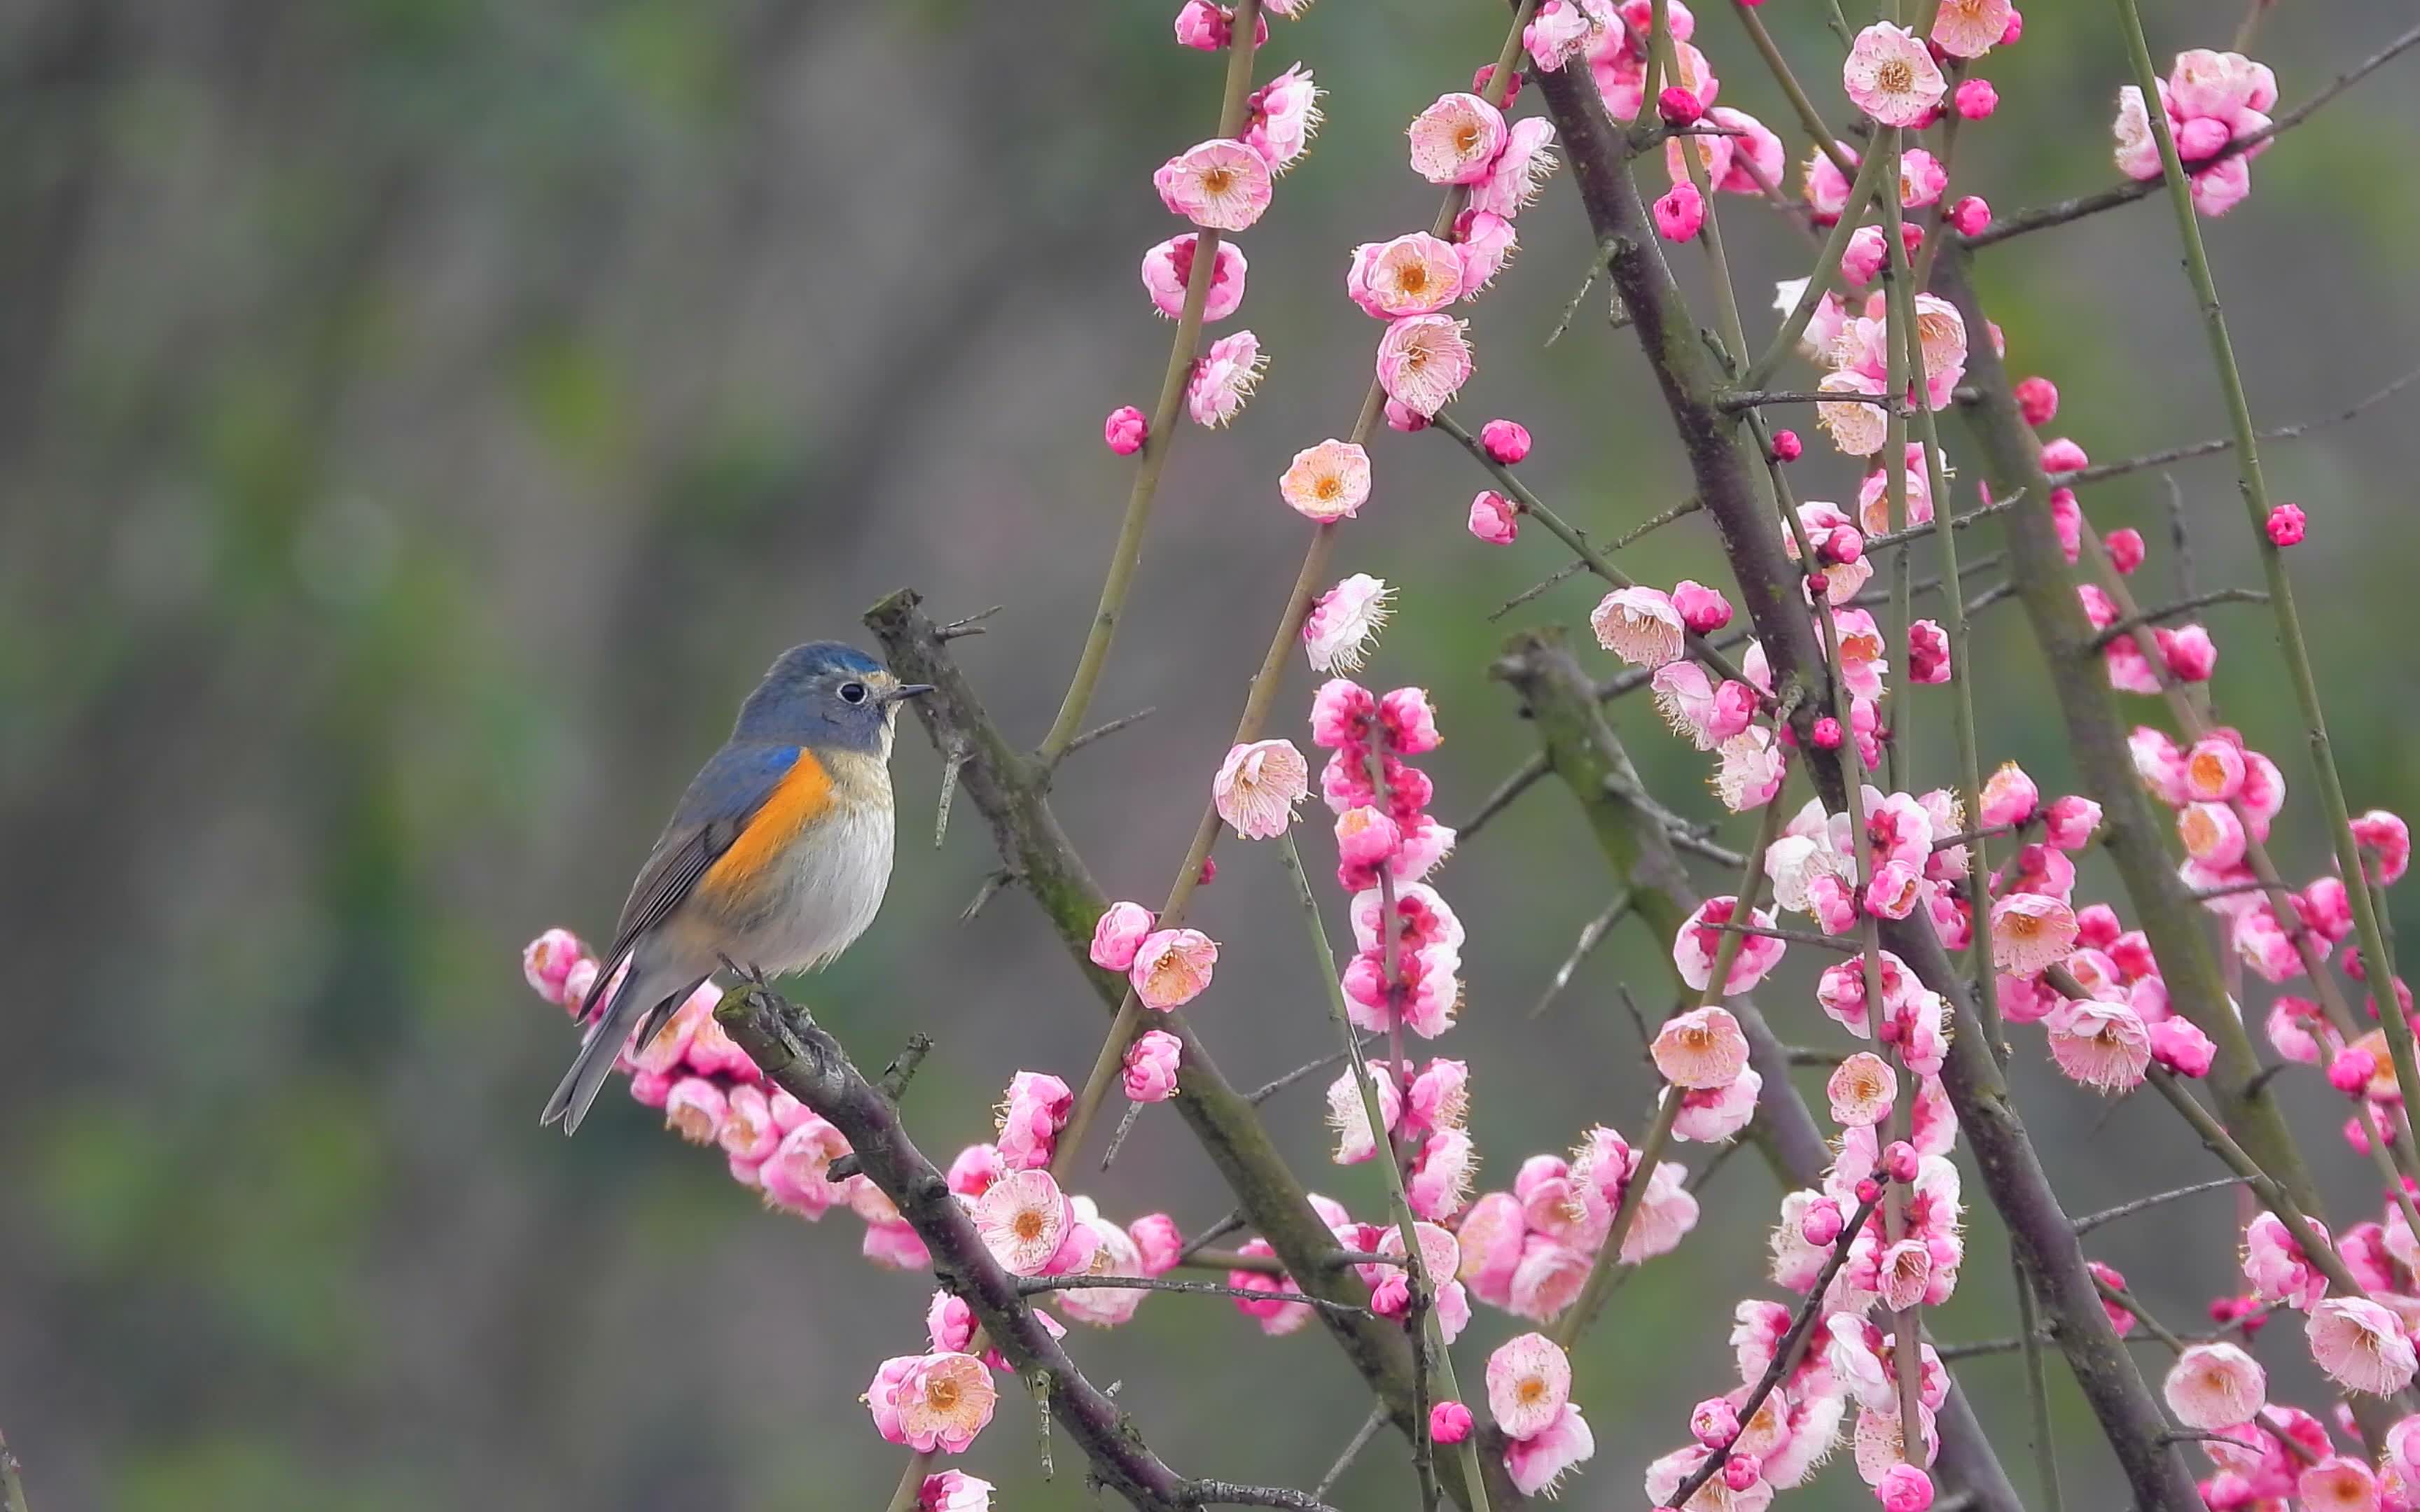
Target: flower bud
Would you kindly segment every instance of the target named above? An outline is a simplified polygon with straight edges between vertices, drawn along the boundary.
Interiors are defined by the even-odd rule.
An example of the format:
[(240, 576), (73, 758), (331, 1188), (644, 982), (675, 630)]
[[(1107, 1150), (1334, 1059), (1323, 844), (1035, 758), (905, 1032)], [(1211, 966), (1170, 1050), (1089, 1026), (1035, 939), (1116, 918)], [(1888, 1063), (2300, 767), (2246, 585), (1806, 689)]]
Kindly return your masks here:
[(1953, 95), (1954, 105), (1961, 117), (1969, 120), (1981, 120), (1989, 117), (1996, 109), (1998, 99), (1994, 86), (1986, 79), (1970, 78), (1960, 85)]
[(2266, 521), (2266, 531), (2273, 543), (2280, 548), (2299, 544), (2304, 538), (2306, 516), (2300, 506), (2288, 502), (2273, 506)]
[(2023, 418), (2029, 426), (2039, 427), (2050, 423), (2057, 414), (2059, 400), (2058, 391), (2053, 381), (2041, 376), (2032, 376), (2021, 380), (2015, 385), (2014, 393)]
[(1531, 436), (1525, 426), (1509, 419), (1490, 419), (1481, 429), (1480, 440), (1488, 455), (1498, 464), (1512, 466), (1523, 461), (1531, 448)]
[(1772, 439), (1772, 452), (1775, 458), (1785, 463), (1796, 460), (1803, 453), (1803, 441), (1793, 430), (1783, 429), (1775, 433)]
[(1105, 422), (1104, 430), (1105, 442), (1113, 453), (1120, 455), (1130, 455), (1141, 449), (1148, 437), (1149, 424), (1142, 412), (1134, 406), (1125, 406), (1109, 413)]
[(2146, 556), (2146, 546), (2142, 533), (2132, 528), (2123, 528), (2109, 532), (2104, 538), (2104, 545), (2111, 558), (2114, 569), (2121, 576), (2130, 575), (2141, 565)]

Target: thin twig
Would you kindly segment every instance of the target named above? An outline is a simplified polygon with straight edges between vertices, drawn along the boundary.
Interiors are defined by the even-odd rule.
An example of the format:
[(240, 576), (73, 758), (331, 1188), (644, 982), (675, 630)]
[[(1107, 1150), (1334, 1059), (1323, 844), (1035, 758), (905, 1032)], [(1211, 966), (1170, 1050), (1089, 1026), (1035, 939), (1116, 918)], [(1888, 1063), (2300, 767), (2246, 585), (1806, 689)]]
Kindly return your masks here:
[(1531, 1019), (1539, 1018), (1568, 985), (1580, 964), (1633, 906), (1633, 894), (1624, 888), (1607, 907), (1583, 928), (1575, 943), (1527, 1016)]
[(959, 915), (961, 922), (971, 922), (998, 892), (1017, 879), (1016, 873), (1004, 867), (987, 873), (972, 898)]
[[(2180, 445), (2111, 463), (2093, 465), (2068, 472), (2050, 474), (2052, 484), (2072, 487), (2164, 466), (2174, 462), (2229, 452), (2237, 444), (2232, 437), (2220, 437)], [(2335, 413), (2255, 432), (2260, 441), (2299, 440), (2322, 429), (2349, 422), (2420, 380), (2420, 369), (2414, 369)]]
[(1130, 1101), (1127, 1109), (1121, 1119), (1103, 1155), (1099, 1168), (1102, 1172), (1109, 1170), (1137, 1123), (1146, 1104), (1140, 1101)]
[(1109, 720), (1080, 734), (1068, 744), (1065, 753), (1071, 753), (1088, 745), (1125, 729), (1149, 717), (1156, 712), (1156, 706), (1147, 706), (1133, 713)]
[[(1863, 545), (1867, 553), (1887, 549), (1910, 543), (1936, 538), (1936, 524), (1930, 522), (1868, 537)], [(1996, 499), (1968, 511), (1951, 516), (1949, 524), (1953, 530), (1962, 530), (1981, 520), (2002, 513), (2021, 503), (2025, 496), (2025, 490), (2019, 490), (2002, 498)]]
[(1511, 806), (1518, 797), (1548, 773), (1549, 765), (1543, 753), (1532, 756), (1497, 786), (1469, 818), (1457, 827), (1457, 843), (1466, 844), (1476, 832)]
[(1337, 1512), (1316, 1495), (1288, 1489), (1251, 1486), (1215, 1480), (1195, 1480), (1187, 1483), (1180, 1492), (1180, 1504), (1194, 1508), (1223, 1505), (1281, 1508), (1298, 1512)]
[[(1340, 1049), (1282, 1074), (1248, 1095), (1247, 1101), (1256, 1105), (1287, 1088), (1345, 1059), (1348, 1052)], [(1385, 1039), (1383, 1032), (1372, 1031), (1363, 1038), (1360, 1043), (1365, 1054), (1376, 1048)]]
[(2244, 1179), (2239, 1176), (2229, 1176), (2152, 1195), (2080, 1217), (2073, 1222), (2073, 1232), (2080, 1238), (2109, 1223), (2190, 1196), (2242, 1185)]
[(952, 811), (953, 802), (964, 766), (970, 758), (970, 748), (961, 741), (953, 745), (945, 756), (937, 806), (934, 835), (934, 847), (939, 850), (944, 845)]
[(2178, 617), (2201, 608), (2228, 603), (2264, 604), (2270, 603), (2270, 595), (2263, 591), (2245, 588), (2228, 587), (2202, 592), (2168, 604), (2150, 609), (2114, 623), (2100, 632), (2089, 644), (2092, 650), (2099, 651), (2144, 626)]
[(935, 633), (938, 640), (946, 641), (951, 640), (987, 633), (987, 627), (980, 623), (1003, 610), (1005, 605), (995, 605), (990, 608), (938, 626)]
[(1721, 408), (1727, 411), (1735, 412), (1747, 409), (1790, 405), (1842, 403), (1863, 404), (1892, 410), (1903, 418), (1913, 412), (1905, 401), (1895, 401), (1887, 394), (1869, 394), (1853, 391), (1750, 391), (1726, 394), (1721, 401)]
[[(2299, 106), (2278, 116), (2267, 127), (2227, 143), (2210, 157), (2186, 165), (2188, 173), (2196, 173), (2228, 158), (2239, 155), (2298, 126), (2347, 90), (2420, 42), (2420, 25), (2395, 37), (2378, 52), (2352, 67)], [(2163, 190), (2165, 175), (2145, 180), (2132, 180), (2097, 193), (2019, 212), (1995, 221), (1976, 236), (1964, 239), (1970, 246), (1984, 247), (2026, 233), (2068, 223), (2147, 197)]]
[(1295, 1304), (1341, 1314), (1368, 1314), (1370, 1308), (1292, 1291), (1264, 1290), (1157, 1277), (1073, 1274), (1069, 1275), (1025, 1277), (1018, 1281), (1018, 1291), (1025, 1295), (1080, 1289), (1133, 1289), (1229, 1297)]
[(1324, 1499), (1386, 1422), (1386, 1413), (1383, 1406), (1373, 1410), (1314, 1489), (1313, 1495)]

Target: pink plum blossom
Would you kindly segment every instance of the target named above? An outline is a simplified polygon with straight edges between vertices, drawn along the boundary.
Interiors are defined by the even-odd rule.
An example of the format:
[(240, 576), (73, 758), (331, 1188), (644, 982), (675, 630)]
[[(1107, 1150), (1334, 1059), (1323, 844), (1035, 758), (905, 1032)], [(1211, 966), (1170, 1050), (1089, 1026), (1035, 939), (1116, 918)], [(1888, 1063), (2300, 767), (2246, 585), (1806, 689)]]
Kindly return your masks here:
[(1681, 657), (1683, 651), (1686, 625), (1670, 596), (1655, 589), (1636, 586), (1615, 590), (1606, 595), (1590, 616), (1600, 645), (1637, 666), (1657, 669)]
[(1449, 93), (1420, 113), (1408, 129), (1411, 167), (1435, 185), (1476, 184), (1483, 181), (1508, 141), (1508, 128), (1500, 111), (1481, 97), (1466, 93)]
[(1307, 654), (1313, 669), (1322, 672), (1357, 671), (1388, 617), (1390, 590), (1383, 579), (1365, 574), (1355, 574), (1338, 582), (1316, 601), (1304, 621), (1303, 633)]
[(954, 1352), (896, 1358), (884, 1362), (865, 1397), (882, 1437), (922, 1452), (963, 1453), (990, 1420), (997, 1395), (981, 1362), (968, 1354)]
[(1843, 86), (1853, 102), (1871, 118), (1885, 126), (1920, 126), (1944, 96), (1947, 86), (1943, 74), (1922, 41), (1906, 29), (1887, 23), (1875, 23), (1858, 34), (1843, 69)]
[(1219, 950), (1215, 941), (1195, 929), (1156, 930), (1142, 941), (1127, 974), (1134, 990), (1145, 1006), (1164, 1012), (1191, 1001), (1209, 986)]
[(1468, 513), (1467, 527), (1474, 538), (1492, 545), (1511, 545), (1517, 536), (1521, 509), (1512, 500), (1492, 490), (1482, 490), (1474, 497)]
[(2010, 0), (1943, 0), (1935, 14), (1929, 39), (1948, 55), (1965, 60), (1981, 57), (1999, 42), (2008, 29), (2013, 9)]
[(1292, 742), (1280, 739), (1258, 741), (1232, 748), (1213, 780), (1214, 803), (1221, 818), (1244, 839), (1273, 839), (1284, 833), (1295, 819), (1295, 807), (1308, 795), (1309, 772), (1307, 761)]
[(1141, 943), (1151, 932), (1155, 919), (1153, 912), (1133, 902), (1113, 903), (1098, 919), (1089, 952), (1092, 963), (1104, 969), (1122, 972), (1130, 967)]
[[(1726, 896), (1707, 900), (1692, 912), (1676, 935), (1673, 949), (1675, 964), (1684, 983), (1694, 991), (1706, 990), (1726, 933), (1717, 927), (1731, 922), (1738, 909), (1738, 898)], [(1784, 941), (1765, 935), (1744, 934), (1737, 937), (1737, 949), (1722, 990), (1725, 996), (1747, 992), (1777, 964), (1786, 949)], [(1769, 910), (1753, 910), (1750, 921), (1767, 930), (1775, 927), (1775, 918)]]
[(1697, 1008), (1668, 1019), (1654, 1038), (1650, 1051), (1659, 1072), (1676, 1087), (1690, 1089), (1720, 1088), (1733, 1083), (1747, 1067), (1748, 1046), (1736, 1018), (1720, 1006)]
[(1370, 493), (1372, 477), (1369, 456), (1359, 444), (1330, 439), (1297, 453), (1279, 482), (1283, 501), (1306, 517), (1321, 524), (1354, 517)]
[(2410, 1384), (2415, 1373), (2414, 1347), (2394, 1313), (2377, 1302), (2356, 1297), (2329, 1297), (2312, 1307), (2305, 1330), (2313, 1358), (2329, 1378), (2347, 1390), (2379, 1396), (2391, 1396)]
[[(1248, 96), (1244, 142), (1268, 162), (1273, 173), (1280, 176), (1303, 157), (1324, 116), (1316, 104), (1321, 94), (1311, 70), (1296, 63)], [(1265, 8), (1283, 10), (1274, 4)]]
[(1021, 1071), (1013, 1075), (1004, 1099), (997, 1113), (999, 1157), (1003, 1167), (1012, 1170), (1047, 1166), (1054, 1153), (1056, 1134), (1064, 1127), (1073, 1108), (1074, 1096), (1064, 1081), (1055, 1075)]
[(1255, 333), (1241, 330), (1214, 342), (1196, 364), (1187, 386), (1188, 412), (1196, 423), (1207, 428), (1220, 428), (1232, 422), (1249, 401), (1266, 365)]
[(2218, 1342), (2190, 1346), (2174, 1363), (2163, 1382), (2163, 1394), (2172, 1412), (2189, 1427), (2206, 1430), (2225, 1429), (2256, 1419), (2266, 1405), (2266, 1372), (2257, 1360), (2233, 1343)]
[(2150, 1037), (2139, 1015), (2126, 1004), (2075, 998), (2054, 1010), (2044, 1021), (2052, 1057), (2071, 1079), (2102, 1090), (2126, 1091), (2141, 1083), (2150, 1057)]
[(1267, 208), (1273, 193), (1271, 164), (1250, 147), (1231, 139), (1220, 138), (1203, 142), (1171, 159), (1155, 174), (1155, 183), (1167, 208), (1205, 229), (1232, 232), (1249, 229)]
[(1382, 319), (1433, 313), (1450, 303), (1464, 293), (1464, 262), (1454, 244), (1424, 232), (1417, 232), (1382, 243), (1366, 243), (1356, 249), (1348, 272), (1347, 293), (1364, 312)]
[[(1175, 319), (1182, 312), (1200, 239), (1199, 234), (1188, 234), (1161, 242), (1145, 253), (1141, 267), (1141, 280), (1156, 310), (1165, 316)], [(1238, 310), (1244, 297), (1249, 265), (1240, 249), (1223, 239), (1217, 247), (1202, 317), (1210, 321), (1225, 320)]]
[(1138, 408), (1129, 405), (1119, 408), (1109, 414), (1104, 423), (1104, 440), (1109, 449), (1118, 455), (1130, 455), (1141, 449), (1148, 437), (1149, 427), (1147, 419)]
[(1391, 397), (1425, 419), (1449, 402), (1473, 372), (1474, 363), (1463, 322), (1442, 315), (1418, 315), (1394, 320), (1389, 326), (1377, 350), (1376, 370), (1381, 388)]
[(1181, 1059), (1181, 1042), (1168, 1031), (1154, 1029), (1143, 1032), (1128, 1046), (1124, 1062), (1124, 1088), (1129, 1100), (1139, 1103), (1163, 1102), (1174, 1094)]

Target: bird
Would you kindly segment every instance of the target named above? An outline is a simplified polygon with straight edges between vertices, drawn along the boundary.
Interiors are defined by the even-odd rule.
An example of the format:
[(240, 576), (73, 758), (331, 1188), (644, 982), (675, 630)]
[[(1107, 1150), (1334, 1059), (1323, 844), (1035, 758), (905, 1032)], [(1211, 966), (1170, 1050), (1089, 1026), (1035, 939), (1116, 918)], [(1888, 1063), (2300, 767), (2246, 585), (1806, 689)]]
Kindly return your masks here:
[(575, 1060), (545, 1106), (540, 1123), (576, 1132), (627, 1042), (643, 1048), (718, 967), (727, 965), (755, 979), (821, 966), (839, 955), (870, 926), (883, 900), (893, 859), (893, 799), (888, 766), (904, 702), (932, 691), (933, 684), (905, 684), (873, 656), (842, 641), (817, 641), (784, 650), (742, 704), (730, 738), (696, 773), (636, 878), (578, 1020), (591, 1026)]

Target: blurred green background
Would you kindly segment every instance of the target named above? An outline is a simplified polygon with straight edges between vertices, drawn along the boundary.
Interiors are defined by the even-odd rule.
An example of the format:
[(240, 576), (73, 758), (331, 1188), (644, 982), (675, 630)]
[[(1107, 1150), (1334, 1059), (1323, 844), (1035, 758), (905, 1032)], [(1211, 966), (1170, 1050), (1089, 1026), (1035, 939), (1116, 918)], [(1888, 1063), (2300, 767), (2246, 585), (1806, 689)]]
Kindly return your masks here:
[[(856, 1221), (778, 1218), (623, 1101), (567, 1145), (535, 1122), (573, 1036), (520, 981), (519, 945), (548, 924), (603, 931), (663, 811), (771, 656), (912, 583), (944, 614), (1006, 605), (963, 659), (1008, 729), (1038, 738), (1074, 659), (1129, 474), (1096, 440), (1105, 409), (1151, 400), (1168, 341), (1135, 280), (1141, 249), (1171, 231), (1148, 173), (1213, 120), (1218, 66), (1169, 41), (1172, 6), (813, 5), (758, 0), (5, 0), (0, 38), (0, 849), (11, 988), (0, 1035), (0, 1414), (39, 1510), (877, 1505), (900, 1466), (855, 1401), (880, 1357), (920, 1347), (925, 1287), (859, 1261)], [(1331, 0), (1276, 35), (1264, 72), (1304, 58), (1328, 91), (1326, 131), (1244, 243), (1271, 374), (1233, 432), (1183, 438), (1098, 713), (1158, 716), (1073, 759), (1059, 808), (1109, 892), (1156, 900), (1179, 855), (1303, 541), (1271, 485), (1292, 452), (1350, 424), (1376, 330), (1340, 296), (1347, 249), (1427, 224), (1436, 194), (1404, 168), (1402, 125), (1496, 49), (1495, 8)], [(2260, 158), (2249, 204), (2207, 229), (2263, 421), (2330, 411), (2412, 364), (2420, 95), (2408, 59)], [(919, 1138), (946, 1159), (1020, 1066), (1081, 1076), (1102, 1019), (1022, 897), (955, 919), (992, 859), (970, 815), (928, 847), (938, 764), (915, 733), (901, 743), (902, 857), (884, 918), (806, 996), (870, 1063), (918, 1029), (940, 1041), (909, 1103)], [(1656, 942), (1621, 933), (1544, 1020), (1522, 1015), (1611, 885), (1559, 791), (1542, 788), (1441, 874), (1472, 931), (1465, 1026), (1440, 1046), (1477, 1070), (1476, 1129), (1495, 1180), (1597, 1120), (1637, 1131), (1651, 1089), (1613, 983), (1661, 992)], [(2102, 460), (2224, 429), (2164, 206), (2154, 201), (1988, 254), (1981, 275), (2017, 367), (2060, 382), (2066, 432)], [(1379, 439), (1376, 494), (1337, 557), (1401, 592), (1372, 680), (1429, 684), (1443, 707), (1439, 812), (1464, 816), (1529, 742), (1484, 665), (1508, 627), (1585, 615), (1584, 579), (1491, 625), (1486, 611), (1559, 560), (1543, 535), (1491, 551), (1461, 529), (1479, 475), (1438, 436)], [(2412, 806), (2416, 426), (2411, 399), (2272, 455), (2271, 479), (2313, 522), (2294, 560), (2355, 805)], [(1580, 521), (1609, 530), (1668, 505), (1686, 486), (1642, 363), (1594, 303), (1546, 350), (1589, 251), (1565, 183), (1522, 221), (1523, 255), (1474, 315), (1481, 366), (1463, 407), (1532, 426), (1531, 482)], [(1271, 1342), (1221, 1304), (1156, 1298), (1130, 1328), (1074, 1342), (1180, 1470), (1309, 1485), (1363, 1416), (1354, 1377), (1318, 1330)], [(1599, 1450), (1575, 1503), (1633, 1505), (1644, 1460), (1683, 1441), (1688, 1405), (1730, 1382), (1729, 1300), (1758, 1288), (1772, 1181), (1750, 1159), (1716, 1178), (1699, 1234), (1624, 1289), (1578, 1362)], [(2021, 46), (1987, 61), (2003, 110), (1962, 142), (1961, 183), (2007, 208), (2102, 186), (2121, 53), (2103, 8), (2039, 6)], [(1228, 948), (1196, 1022), (1247, 1086), (1324, 1051), (1324, 1010), (1267, 854), (1232, 843), (1197, 916)], [(2164, 1108), (2101, 1103), (2051, 1077), (2022, 1036), (2024, 1107), (2077, 1211), (2211, 1173)], [(2205, 1196), (2091, 1242), (2180, 1326), (2230, 1277), (2229, 1198)], [(2296, 782), (2282, 848), (2306, 876), (2323, 853), (2266, 620), (2219, 609), (2221, 704)], [(2016, 618), (1995, 610), (1978, 664), (1988, 748), (2064, 790), (2063, 739)], [(1097, 1192), (1109, 1211), (1207, 1223), (1230, 1205), (1176, 1119), (1153, 1113)], [(2406, 8), (2283, 0), (2258, 44), (2292, 103), (2404, 23)], [(968, 1462), (1024, 1508), (1084, 1504), (1075, 1455), (1041, 1485), (1030, 1408), (1012, 1400)], [(2205, 585), (2251, 576), (2228, 469), (2177, 468)], [(2011, 1331), (1997, 1227), (1981, 1211), (1945, 1338)], [(1373, 1208), (1375, 1174), (1326, 1167), (1316, 1086), (1270, 1104), (1277, 1134), (1317, 1186)], [(2367, 1196), (2326, 1088), (2300, 1072), (2282, 1083), (2348, 1217)], [(1711, 6), (1699, 36), (1736, 103), (1796, 138), (1730, 18)], [(1750, 312), (1805, 256), (1788, 230), (1726, 202)], [(1637, 702), (1615, 711), (1661, 793), (1705, 813), (1700, 767)], [(2063, 1462), (2083, 1505), (2120, 1495), (2071, 1387), (2056, 1384)], [(2022, 1396), (2007, 1357), (1962, 1369), (2023, 1487)], [(2163, 484), (2143, 475), (2086, 497), (2097, 523), (2145, 525), (2164, 585)], [(2151, 6), (2154, 53), (2226, 43), (2238, 7)], [(1637, 548), (1648, 581), (1720, 572), (1697, 521)], [(1337, 1492), (1347, 1507), (1404, 1504), (1401, 1446), (1384, 1443)], [(1808, 2), (1764, 8), (1810, 79), (1837, 55)], [(1788, 1039), (1826, 1041), (1796, 961), (1761, 997)], [(1814, 447), (1804, 492), (1846, 498), (1854, 474)], [(1462, 1348), (1466, 1381), (1512, 1320), (1487, 1313)], [(1802, 1504), (1868, 1504), (1843, 1463)], [(2285, 1328), (2263, 1342), (2281, 1381), (2303, 1383)], [(1918, 774), (1950, 770), (1939, 704)], [(1297, 733), (1298, 669), (1275, 733)]]

